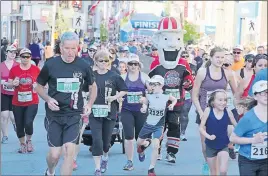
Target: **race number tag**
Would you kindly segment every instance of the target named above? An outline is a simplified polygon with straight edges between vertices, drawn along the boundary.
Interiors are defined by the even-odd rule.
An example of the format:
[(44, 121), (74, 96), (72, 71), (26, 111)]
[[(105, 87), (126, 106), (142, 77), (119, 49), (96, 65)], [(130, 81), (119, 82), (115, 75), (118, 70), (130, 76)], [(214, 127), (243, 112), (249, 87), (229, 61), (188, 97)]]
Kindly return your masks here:
[(191, 95), (190, 92), (186, 91), (185, 94), (185, 100), (187, 100), (191, 99)]
[(180, 91), (177, 89), (166, 89), (165, 92), (165, 94), (168, 94), (176, 98), (176, 99), (180, 99)]
[(14, 88), (10, 87), (12, 88), (7, 87), (9, 86), (3, 85), (3, 90), (13, 92), (14, 90)]
[(93, 105), (92, 110), (94, 117), (100, 117), (104, 118), (102, 117), (107, 117), (108, 115), (109, 109), (108, 105)]
[(18, 101), (21, 102), (28, 102), (32, 101), (32, 92), (31, 91), (28, 91), (24, 92), (18, 92)]
[(57, 81), (57, 91), (65, 93), (68, 93), (79, 92), (80, 86), (79, 78), (58, 78)]
[(268, 157), (267, 158), (268, 154), (268, 150), (267, 141), (263, 142), (265, 143), (253, 144), (251, 146), (251, 158), (254, 159), (267, 159)]
[(128, 92), (127, 95), (127, 102), (131, 104), (138, 104), (140, 100), (140, 99), (142, 96), (142, 92)]
[(207, 91), (206, 103), (208, 103), (208, 99), (209, 100), (211, 95), (214, 91)]
[(157, 110), (150, 108), (148, 109), (149, 115), (156, 116), (164, 116), (164, 114), (165, 110)]

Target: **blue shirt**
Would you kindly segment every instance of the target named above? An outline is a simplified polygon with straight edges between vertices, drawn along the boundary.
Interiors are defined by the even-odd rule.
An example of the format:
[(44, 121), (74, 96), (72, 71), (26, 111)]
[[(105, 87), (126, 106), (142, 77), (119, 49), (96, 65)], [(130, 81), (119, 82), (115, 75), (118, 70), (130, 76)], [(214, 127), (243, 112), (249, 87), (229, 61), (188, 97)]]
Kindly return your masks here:
[(249, 96), (253, 97), (252, 86), (257, 82), (263, 80), (267, 80), (267, 75), (268, 73), (267, 72), (268, 68), (266, 68), (261, 70), (256, 74), (256, 75), (254, 79), (252, 84), (251, 85), (249, 92)]
[[(234, 130), (234, 133), (238, 136), (240, 137), (251, 138), (253, 137), (253, 134), (256, 134), (260, 132), (267, 132), (267, 122), (265, 123), (260, 120), (259, 119), (256, 115), (254, 111), (255, 108), (252, 108), (251, 110), (246, 113), (245, 114), (238, 123)], [(243, 144), (245, 145), (240, 145), (239, 154), (249, 159), (253, 160), (255, 160), (251, 158), (251, 144)], [(268, 140), (266, 139), (265, 139), (266, 141)]]
[(135, 54), (137, 53), (137, 47), (133, 46), (129, 46), (129, 52)]

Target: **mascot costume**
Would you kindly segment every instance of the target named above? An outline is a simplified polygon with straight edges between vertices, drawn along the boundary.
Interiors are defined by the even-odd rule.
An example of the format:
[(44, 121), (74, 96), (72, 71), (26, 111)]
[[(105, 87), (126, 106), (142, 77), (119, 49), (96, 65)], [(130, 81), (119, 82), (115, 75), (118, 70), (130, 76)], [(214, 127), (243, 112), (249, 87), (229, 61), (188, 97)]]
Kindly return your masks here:
[(178, 151), (179, 147), (180, 135), (180, 127), (179, 118), (184, 102), (185, 98), (185, 90), (188, 91), (192, 89), (193, 83), (193, 79), (190, 67), (185, 59), (180, 58), (181, 53), (184, 49), (183, 36), (186, 31), (182, 30), (182, 26), (174, 17), (164, 17), (160, 22), (158, 27), (158, 31), (154, 34), (153, 39), (154, 46), (158, 49), (160, 65), (156, 66), (149, 74), (149, 77), (153, 77), (155, 75), (161, 75), (164, 79), (165, 83), (163, 89), (166, 94), (170, 94), (177, 98), (177, 103), (175, 106), (173, 111), (167, 111), (165, 119), (166, 119), (166, 127), (168, 128), (167, 137), (167, 161), (171, 163), (175, 163), (176, 158), (175, 156)]

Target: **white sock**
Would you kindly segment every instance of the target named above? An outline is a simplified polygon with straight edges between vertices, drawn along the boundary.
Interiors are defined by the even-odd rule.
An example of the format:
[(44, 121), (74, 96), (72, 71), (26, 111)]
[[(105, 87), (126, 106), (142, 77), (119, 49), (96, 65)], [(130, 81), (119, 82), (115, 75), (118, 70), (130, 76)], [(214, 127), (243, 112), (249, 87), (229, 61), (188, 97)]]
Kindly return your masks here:
[(103, 154), (102, 159), (103, 160), (107, 161), (108, 159), (108, 155), (105, 157)]
[(47, 170), (47, 175), (51, 176), (49, 175), (55, 175), (55, 170), (53, 174), (49, 173), (49, 170)]
[(153, 164), (152, 166), (151, 164), (149, 167), (149, 170), (154, 168)]

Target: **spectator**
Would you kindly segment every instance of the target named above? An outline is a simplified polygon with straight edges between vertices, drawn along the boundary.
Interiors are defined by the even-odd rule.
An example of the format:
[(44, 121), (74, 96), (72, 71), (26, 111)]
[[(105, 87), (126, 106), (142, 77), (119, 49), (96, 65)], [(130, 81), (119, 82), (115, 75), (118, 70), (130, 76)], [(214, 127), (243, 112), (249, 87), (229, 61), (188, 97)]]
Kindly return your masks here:
[(38, 43), (38, 38), (34, 38), (36, 39), (33, 39), (33, 43), (31, 44), (29, 44), (29, 48), (32, 54), (32, 60), (36, 63), (34, 64), (38, 65), (40, 60), (41, 60), (40, 49), (40, 47)]
[(233, 49), (234, 59), (234, 64), (232, 65), (232, 69), (233, 71), (237, 71), (241, 70), (244, 66), (244, 63), (245, 61), (243, 57), (243, 50), (244, 50), (242, 46), (241, 45), (237, 45), (239, 46), (235, 46)]
[(1, 62), (5, 61), (6, 59), (6, 53), (7, 47), (9, 43), (10, 42), (6, 39), (3, 39), (1, 43), (2, 47), (1, 45)]
[(160, 64), (159, 59), (158, 51), (157, 48), (153, 47), (152, 48), (152, 53), (148, 56), (150, 56), (154, 59), (150, 66), (150, 70), (151, 70)]
[(264, 51), (265, 47), (264, 49), (264, 46), (258, 46), (257, 49), (257, 54), (265, 54)]
[(45, 51), (44, 49), (45, 53), (45, 58), (46, 60), (52, 57), (53, 57), (53, 50), (51, 44), (51, 42), (49, 41), (46, 42)]
[(42, 44), (42, 40), (40, 39), (38, 39), (38, 44), (40, 48), (40, 52), (41, 60), (43, 60), (44, 56), (44, 45)]
[(60, 46), (60, 42), (62, 41), (58, 40), (57, 40), (54, 47), (54, 57), (60, 56), (61, 55)]

